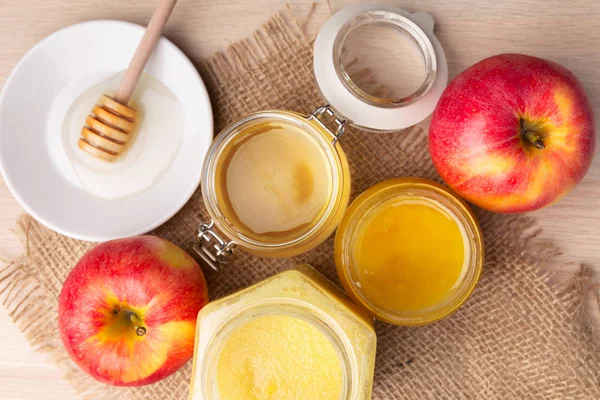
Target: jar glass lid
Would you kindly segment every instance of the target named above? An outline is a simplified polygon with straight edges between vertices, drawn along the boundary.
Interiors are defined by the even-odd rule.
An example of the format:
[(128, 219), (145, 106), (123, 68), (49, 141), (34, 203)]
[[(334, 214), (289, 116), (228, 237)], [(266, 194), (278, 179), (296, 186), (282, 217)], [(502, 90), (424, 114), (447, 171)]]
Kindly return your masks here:
[(433, 20), (430, 15), (423, 13), (412, 14), (391, 6), (370, 3), (346, 7), (330, 18), (322, 27), (315, 41), (314, 56), (314, 69), (318, 85), (327, 101), (341, 114), (355, 125), (367, 130), (380, 131), (400, 130), (420, 122), (432, 113), (447, 83), (448, 76), (446, 59), (442, 47), (433, 33)]

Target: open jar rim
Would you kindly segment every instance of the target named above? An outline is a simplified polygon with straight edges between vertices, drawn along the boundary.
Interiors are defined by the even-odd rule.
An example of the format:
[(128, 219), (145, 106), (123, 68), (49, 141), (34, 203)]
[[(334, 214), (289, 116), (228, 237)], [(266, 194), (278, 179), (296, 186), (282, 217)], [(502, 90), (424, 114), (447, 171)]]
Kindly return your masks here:
[(350, 400), (354, 398), (358, 388), (357, 366), (352, 347), (346, 334), (332, 318), (318, 308), (300, 300), (276, 298), (257, 301), (251, 303), (233, 313), (221, 322), (208, 341), (200, 369), (203, 397), (207, 399), (218, 399), (217, 368), (221, 352), (231, 336), (246, 324), (258, 318), (270, 316), (287, 316), (297, 318), (313, 326), (328, 339), (336, 351), (342, 371), (342, 389), (340, 400)]
[[(232, 124), (221, 132), (213, 143), (204, 161), (201, 183), (202, 194), (212, 222), (208, 228), (212, 228), (213, 223), (234, 246), (238, 245), (247, 251), (262, 255), (276, 256), (288, 250), (301, 247), (323, 231), (330, 228), (331, 219), (335, 216), (338, 209), (345, 210), (348, 200), (349, 182), (345, 182), (344, 175), (349, 173), (346, 158), (336, 140), (343, 131), (333, 132), (327, 128), (320, 118), (314, 113), (307, 117), (296, 112), (275, 110), (258, 112), (247, 116)], [(331, 192), (325, 205), (317, 220), (306, 229), (297, 235), (279, 240), (263, 240), (251, 236), (243, 232), (241, 228), (227, 218), (218, 199), (217, 192), (218, 166), (224, 151), (234, 140), (248, 128), (262, 121), (269, 122), (276, 122), (280, 121), (294, 124), (307, 133), (317, 142), (326, 157), (331, 176)], [(227, 242), (220, 244), (226, 246)]]
[[(334, 255), (338, 275), (346, 291), (353, 300), (364, 308), (373, 316), (382, 321), (396, 325), (411, 326), (425, 325), (443, 319), (457, 310), (469, 298), (478, 282), (482, 271), (484, 255), (483, 234), (475, 216), (465, 202), (447, 188), (433, 181), (420, 178), (398, 178), (382, 182), (371, 187), (361, 194), (349, 207), (336, 232)], [(464, 228), (465, 238), (469, 246), (469, 258), (464, 276), (456, 289), (447, 300), (432, 308), (415, 312), (400, 312), (380, 307), (363, 294), (354, 273), (356, 267), (353, 252), (359, 230), (367, 220), (370, 213), (393, 200), (399, 199), (403, 197), (411, 198), (420, 197), (439, 206), (456, 217), (458, 223)]]

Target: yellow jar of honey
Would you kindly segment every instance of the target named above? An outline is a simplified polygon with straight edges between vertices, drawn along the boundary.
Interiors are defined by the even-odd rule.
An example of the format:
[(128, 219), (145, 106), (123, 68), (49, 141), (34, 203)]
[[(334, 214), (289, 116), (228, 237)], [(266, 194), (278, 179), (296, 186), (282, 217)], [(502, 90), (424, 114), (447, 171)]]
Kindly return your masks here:
[(428, 180), (417, 178), (399, 178), (379, 183), (361, 194), (350, 206), (337, 231), (334, 252), (338, 274), (347, 293), (377, 319), (397, 325), (422, 325), (436, 321), (447, 316), (459, 308), (473, 291), (482, 271), (484, 253), (482, 232), (475, 217), (464, 201), (444, 186)]
[(198, 316), (194, 361), (189, 400), (254, 400), (269, 399), (278, 400), (299, 399), (322, 400), (370, 400), (375, 359), (376, 337), (372, 321), (366, 312), (355, 305), (339, 289), (310, 267), (304, 265), (272, 277), (251, 287), (209, 304), (201, 310)]
[[(314, 71), (319, 87), (331, 105), (321, 106), (308, 115), (282, 110), (258, 112), (247, 116), (225, 128), (215, 139), (204, 161), (201, 183), (203, 197), (211, 220), (200, 225), (196, 237), (196, 252), (215, 270), (239, 249), (264, 257), (288, 257), (300, 254), (314, 248), (331, 235), (339, 223), (348, 205), (351, 181), (348, 164), (339, 140), (349, 124), (374, 132), (399, 130), (420, 122), (432, 112), (447, 83), (447, 67), (444, 52), (434, 34), (432, 17), (423, 13), (411, 14), (393, 7), (369, 3), (351, 6), (343, 9), (324, 24), (315, 41)], [(364, 91), (353, 81), (344, 59), (347, 49), (347, 39), (355, 30), (365, 26), (384, 27), (414, 44), (423, 61), (422, 81), (412, 94), (395, 98), (380, 98)]]
[[(349, 170), (346, 157), (335, 136), (343, 133), (343, 124), (338, 119), (338, 131), (330, 131), (319, 117), (329, 109), (322, 108), (307, 117), (290, 111), (267, 111), (251, 114), (227, 128), (217, 137), (210, 149), (204, 164), (202, 180), (202, 191), (206, 206), (213, 222), (229, 240), (248, 252), (262, 256), (287, 257), (299, 254), (315, 247), (329, 237), (337, 226), (348, 204), (350, 188)], [(208, 237), (211, 226), (201, 226), (199, 237)]]

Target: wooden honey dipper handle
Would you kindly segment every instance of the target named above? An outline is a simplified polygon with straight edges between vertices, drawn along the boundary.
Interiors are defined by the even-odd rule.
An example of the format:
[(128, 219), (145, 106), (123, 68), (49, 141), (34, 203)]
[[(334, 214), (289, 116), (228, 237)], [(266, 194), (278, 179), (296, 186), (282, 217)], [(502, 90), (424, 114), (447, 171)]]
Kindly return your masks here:
[(178, 0), (160, 0), (159, 4), (155, 10), (148, 25), (141, 41), (118, 88), (113, 97), (118, 102), (124, 105), (127, 105), (147, 62), (156, 44), (162, 35), (162, 31), (177, 1)]
[(105, 95), (101, 96), (99, 103), (92, 108), (91, 114), (87, 117), (78, 142), (78, 147), (94, 157), (108, 161), (114, 161), (124, 150), (129, 141), (137, 123), (137, 111), (127, 105), (138, 82), (146, 64), (156, 44), (162, 35), (162, 31), (175, 5), (177, 0), (158, 0), (160, 1), (149, 22), (141, 41), (115, 94), (112, 98)]

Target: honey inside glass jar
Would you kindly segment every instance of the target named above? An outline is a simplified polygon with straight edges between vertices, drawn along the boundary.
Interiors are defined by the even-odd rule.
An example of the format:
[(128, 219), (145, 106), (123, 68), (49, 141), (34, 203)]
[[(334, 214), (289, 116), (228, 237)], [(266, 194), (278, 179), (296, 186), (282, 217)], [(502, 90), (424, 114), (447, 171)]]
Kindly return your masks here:
[(299, 265), (293, 269), (280, 273), (250, 287), (208, 304), (198, 314), (189, 400), (241, 400), (260, 399), (287, 400), (291, 399), (330, 400), (366, 400), (371, 399), (377, 339), (372, 320), (366, 312), (358, 307), (338, 288), (308, 265)]
[(345, 155), (333, 134), (320, 119), (286, 111), (270, 111), (253, 114), (227, 128), (217, 137), (206, 159), (203, 171), (202, 189), (207, 208), (217, 228), (246, 251), (263, 256), (287, 257), (305, 252), (323, 242), (335, 229), (347, 206), (350, 187), (349, 171)]
[(329, 167), (326, 153), (316, 138), (296, 124), (284, 120), (258, 121), (248, 126), (224, 148), (216, 173), (216, 183), (217, 198), (227, 219), (239, 227), (245, 235), (267, 241), (277, 241), (295, 237), (307, 231), (322, 215), (325, 210), (332, 192), (332, 172)]
[(383, 182), (372, 187), (358, 197), (350, 207), (341, 224), (336, 235), (335, 252), (336, 266), (342, 283), (352, 298), (367, 309), (378, 319), (400, 325), (420, 325), (436, 321), (452, 313), (465, 302), (472, 292), (480, 276), (483, 260), (483, 243), (481, 231), (473, 214), (464, 202), (446, 188), (434, 182), (417, 178), (401, 178)]
[(335, 348), (328, 338), (313, 325), (299, 318), (286, 315), (269, 315), (254, 319), (237, 329), (223, 346), (217, 361), (217, 385), (221, 400), (257, 399), (276, 399), (287, 400), (292, 398), (332, 400), (340, 399), (343, 387), (343, 375), (342, 366)]

